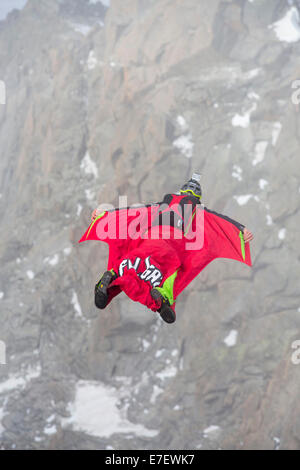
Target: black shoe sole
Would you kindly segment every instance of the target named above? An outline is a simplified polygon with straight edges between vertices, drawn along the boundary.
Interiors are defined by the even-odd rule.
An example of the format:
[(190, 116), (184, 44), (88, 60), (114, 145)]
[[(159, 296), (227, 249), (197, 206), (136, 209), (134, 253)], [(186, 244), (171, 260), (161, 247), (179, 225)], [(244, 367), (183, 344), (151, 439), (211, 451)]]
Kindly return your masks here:
[(103, 292), (96, 291), (95, 294), (95, 303), (96, 307), (100, 309), (104, 309), (107, 305), (108, 299), (108, 295)]
[(174, 323), (176, 320), (176, 316), (174, 312), (170, 306), (163, 306), (160, 310), (159, 312), (162, 319), (167, 323)]
[(162, 295), (158, 290), (154, 289), (152, 289), (151, 294), (152, 298), (157, 302), (161, 301), (161, 306), (158, 310), (162, 319), (167, 323), (174, 323), (176, 320), (176, 315), (169, 303)]
[(104, 273), (104, 274), (98, 283), (96, 284), (95, 289), (95, 303), (96, 307), (100, 309), (104, 309), (107, 305), (108, 299), (107, 289), (109, 285), (112, 281), (114, 276), (111, 272), (108, 271)]

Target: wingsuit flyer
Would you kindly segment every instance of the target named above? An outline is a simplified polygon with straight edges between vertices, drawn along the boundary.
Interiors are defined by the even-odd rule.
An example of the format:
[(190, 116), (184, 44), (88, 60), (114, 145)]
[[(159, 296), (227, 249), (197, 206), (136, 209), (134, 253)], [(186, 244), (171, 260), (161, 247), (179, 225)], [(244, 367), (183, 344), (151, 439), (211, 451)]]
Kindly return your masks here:
[(174, 323), (176, 319), (175, 307), (177, 298), (192, 280), (210, 263), (217, 258), (226, 258), (239, 261), (251, 267), (252, 266), (249, 242), (253, 239), (253, 234), (242, 224), (224, 215), (209, 209), (201, 203), (202, 193), (199, 173), (193, 173), (192, 177), (182, 186), (178, 192), (164, 195), (161, 202), (100, 212), (96, 209), (93, 213), (91, 224), (79, 242), (90, 240), (105, 241), (109, 246), (107, 269), (95, 287), (95, 305), (100, 309), (106, 308), (116, 295), (123, 291), (131, 300), (141, 303), (153, 311), (158, 312), (165, 323)]

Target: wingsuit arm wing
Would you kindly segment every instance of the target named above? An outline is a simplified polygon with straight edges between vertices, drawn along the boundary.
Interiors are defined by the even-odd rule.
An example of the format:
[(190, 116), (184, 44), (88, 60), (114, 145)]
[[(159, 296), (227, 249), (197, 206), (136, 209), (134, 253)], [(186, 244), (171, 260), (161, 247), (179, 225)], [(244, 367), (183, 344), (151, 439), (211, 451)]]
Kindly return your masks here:
[(151, 217), (154, 217), (159, 207), (159, 203), (145, 205), (125, 207), (104, 211), (92, 222), (83, 236), (79, 241), (79, 243), (90, 240), (97, 240), (104, 241), (110, 244), (116, 241), (116, 240), (124, 242), (124, 241), (132, 238), (133, 236), (138, 237), (139, 233), (150, 227), (151, 221)]
[(208, 212), (226, 220), (237, 227), (239, 230), (243, 232), (245, 225), (244, 225), (225, 215), (208, 209), (206, 206), (205, 209)]
[(212, 251), (214, 258), (225, 258), (234, 259), (250, 266), (252, 266), (251, 260), (250, 247), (249, 243), (245, 243), (243, 233), (246, 226), (225, 215), (212, 211), (205, 207), (204, 209), (205, 213), (206, 226), (206, 230), (212, 230), (215, 236), (210, 236), (210, 242), (212, 245)]

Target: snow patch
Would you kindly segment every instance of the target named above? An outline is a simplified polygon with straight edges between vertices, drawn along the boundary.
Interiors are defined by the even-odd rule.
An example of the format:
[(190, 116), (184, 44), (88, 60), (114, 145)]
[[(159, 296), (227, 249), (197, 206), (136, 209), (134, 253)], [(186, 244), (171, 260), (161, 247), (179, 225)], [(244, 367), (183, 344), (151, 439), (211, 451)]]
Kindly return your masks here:
[(218, 437), (220, 433), (220, 427), (215, 425), (212, 425), (208, 427), (203, 431), (203, 437), (205, 438), (209, 438), (214, 439)]
[(246, 195), (234, 196), (234, 198), (240, 206), (246, 205), (249, 201), (249, 200), (253, 198), (254, 200), (259, 201), (259, 200), (258, 196), (250, 194), (248, 194)]
[(180, 115), (178, 115), (176, 119), (176, 121), (182, 130), (186, 130), (188, 127), (186, 121), (184, 117)]
[(172, 366), (170, 366), (166, 368), (162, 371), (156, 374), (156, 376), (162, 380), (176, 376), (177, 372), (177, 368), (176, 367), (171, 365)]
[(154, 404), (158, 396), (162, 393), (163, 393), (163, 389), (159, 387), (156, 385), (154, 385), (153, 388), (152, 394), (150, 398), (150, 403), (153, 404)]
[(261, 190), (264, 190), (267, 185), (269, 184), (267, 180), (263, 179), (260, 179), (259, 182), (259, 186)]
[(299, 14), (298, 9), (294, 6), (288, 10), (283, 18), (276, 22), (270, 25), (268, 28), (274, 30), (275, 34), (280, 41), (291, 43), (299, 41), (300, 37)]
[(237, 181), (242, 181), (243, 177), (242, 179), (242, 169), (237, 165), (233, 165), (232, 177), (236, 178), (237, 179), (239, 180)]
[(194, 144), (192, 140), (192, 136), (190, 132), (189, 134), (180, 136), (175, 140), (173, 142), (173, 146), (180, 150), (181, 153), (187, 158), (191, 158), (193, 154), (193, 150)]
[(142, 339), (142, 343), (143, 351), (147, 351), (149, 348), (151, 344), (151, 343), (145, 339)]
[(224, 342), (228, 347), (232, 347), (236, 345), (237, 340), (238, 332), (237, 330), (231, 330), (224, 340)]
[(0, 292), (0, 300), (3, 299), (4, 295), (4, 292)]
[(273, 223), (273, 222), (272, 218), (270, 214), (267, 214), (266, 217), (266, 224), (268, 225), (272, 225)]
[(86, 199), (89, 201), (94, 201), (95, 199), (95, 193), (94, 191), (90, 189), (86, 189), (85, 191)]
[(33, 379), (39, 377), (41, 372), (41, 368), (38, 364), (35, 368), (33, 367), (29, 367), (26, 372), (22, 375), (18, 374), (10, 374), (8, 378), (4, 381), (0, 382), (0, 394), (12, 391), (16, 389), (24, 389), (28, 383), (29, 382)]
[(278, 237), (280, 240), (284, 240), (286, 237), (286, 228), (281, 228), (283, 229), (280, 229), (278, 233)]
[(27, 277), (31, 280), (33, 280), (35, 276), (34, 272), (31, 270), (27, 270), (26, 275), (27, 273)]
[(261, 68), (254, 68), (256, 69), (252, 69), (244, 73), (244, 77), (243, 78), (247, 80), (248, 79), (252, 79), (256, 77), (260, 74), (261, 70)]
[(58, 264), (59, 260), (59, 256), (60, 255), (56, 254), (52, 257), (47, 257), (44, 259), (44, 263), (46, 263), (52, 266), (54, 266)]
[(92, 70), (95, 69), (96, 65), (97, 65), (97, 61), (94, 50), (91, 50), (89, 53), (88, 59), (87, 60), (87, 64), (88, 70)]
[(275, 449), (273, 450), (279, 450), (280, 448), (280, 438), (276, 437), (273, 437), (273, 439), (275, 443)]
[(73, 292), (71, 302), (74, 308), (77, 317), (83, 317), (82, 312), (82, 310), (79, 302), (78, 299), (77, 293), (74, 290)]
[(266, 150), (268, 146), (268, 142), (266, 141), (261, 141), (256, 143), (254, 153), (254, 158), (252, 161), (253, 166), (257, 166), (256, 165), (264, 160)]
[(240, 127), (245, 128), (249, 127), (250, 123), (251, 114), (257, 109), (257, 105), (258, 104), (254, 103), (253, 104), (248, 110), (243, 113), (245, 114), (235, 114), (232, 119), (232, 126), (235, 127)]
[(254, 91), (250, 91), (247, 95), (249, 99), (258, 101), (260, 100), (260, 96), (256, 93)]
[(93, 436), (107, 438), (115, 434), (123, 433), (128, 434), (134, 434), (140, 437), (156, 437), (160, 431), (147, 429), (142, 425), (133, 423), (128, 420), (127, 415), (126, 407), (121, 408), (117, 388), (107, 386), (99, 382), (81, 380), (76, 385), (75, 401), (67, 406), (70, 414), (70, 418), (62, 418), (62, 427), (70, 426), (76, 431), (81, 431)]
[(52, 425), (54, 426), (47, 426), (44, 430), (44, 434), (49, 435), (53, 435), (57, 433), (57, 429), (56, 425)]
[(77, 204), (77, 210), (76, 214), (78, 218), (79, 217), (81, 213), (83, 208), (81, 204)]
[(155, 358), (157, 358), (162, 357), (160, 356), (164, 353), (165, 349), (159, 349), (161, 350), (157, 350), (155, 354)]
[(76, 23), (70, 22), (71, 27), (77, 32), (85, 36), (87, 36), (93, 28), (93, 26), (79, 23)]
[(91, 158), (88, 151), (87, 151), (80, 165), (81, 170), (82, 170), (87, 174), (91, 174), (96, 178), (98, 178), (98, 169), (96, 164)]
[(282, 129), (282, 124), (279, 122), (275, 122), (273, 126), (272, 135), (272, 146), (276, 146), (278, 139)]

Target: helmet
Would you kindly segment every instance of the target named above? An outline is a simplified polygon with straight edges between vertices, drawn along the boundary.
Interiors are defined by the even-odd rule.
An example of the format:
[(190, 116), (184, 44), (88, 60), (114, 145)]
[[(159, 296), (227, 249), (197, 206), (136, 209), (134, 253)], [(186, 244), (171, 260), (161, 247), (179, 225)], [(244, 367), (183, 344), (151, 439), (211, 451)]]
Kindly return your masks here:
[(202, 195), (202, 189), (201, 191), (200, 181), (201, 175), (194, 172), (191, 178), (188, 182), (184, 184), (180, 190), (181, 195), (182, 194), (187, 193), (189, 192), (200, 199), (201, 199)]

